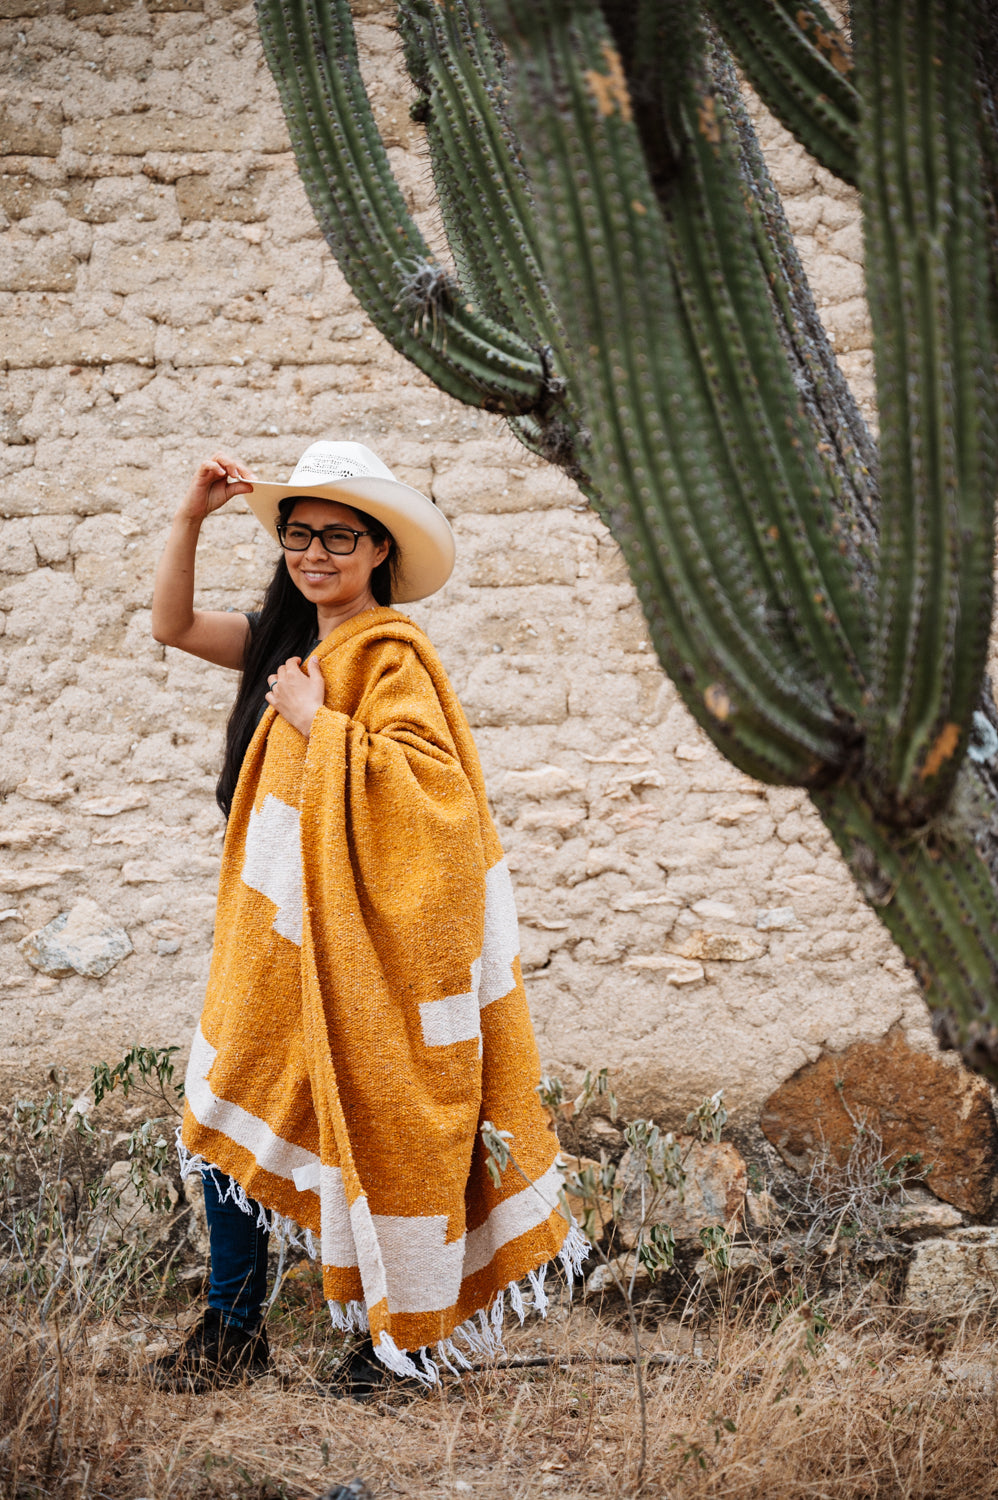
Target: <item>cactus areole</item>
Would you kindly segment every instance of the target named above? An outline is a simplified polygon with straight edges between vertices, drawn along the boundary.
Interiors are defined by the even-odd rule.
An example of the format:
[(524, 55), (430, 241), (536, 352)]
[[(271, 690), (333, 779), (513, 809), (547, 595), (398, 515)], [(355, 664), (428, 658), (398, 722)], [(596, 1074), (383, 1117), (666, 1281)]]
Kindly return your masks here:
[[(998, 141), (992, 84), (998, 72), (987, 6), (963, 0), (853, 0), (849, 38), (815, 0), (406, 0), (397, 17), (453, 263), (441, 266), (422, 237), (396, 184), (360, 75), (348, 0), (256, 0), (260, 27), (307, 193), (334, 256), (376, 327), (446, 393), (505, 416), (518, 439), (576, 479), (623, 549), (660, 660), (696, 719), (724, 755), (754, 778), (807, 788), (863, 892), (904, 952), (932, 1009), (937, 1036), (982, 1074), (998, 1079), (998, 717), (984, 671), (991, 616), (996, 459), (996, 256)], [(782, 122), (828, 170), (859, 186), (880, 422), (878, 452), (833, 357), (735, 80), (733, 58)]]

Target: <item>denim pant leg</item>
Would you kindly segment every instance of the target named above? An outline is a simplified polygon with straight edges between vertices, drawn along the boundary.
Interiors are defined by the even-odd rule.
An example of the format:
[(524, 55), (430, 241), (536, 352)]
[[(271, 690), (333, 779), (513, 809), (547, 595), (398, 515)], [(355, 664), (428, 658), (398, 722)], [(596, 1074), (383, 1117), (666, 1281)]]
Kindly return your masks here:
[[(228, 1321), (247, 1329), (254, 1329), (259, 1323), (267, 1285), (267, 1261), (269, 1230), (258, 1226), (256, 1214), (257, 1205), (252, 1202), (253, 1214), (246, 1214), (232, 1198), (221, 1202), (230, 1180), (220, 1174), (204, 1171), (202, 1177), (210, 1246), (210, 1272), (208, 1306), (222, 1313)], [(216, 1174), (221, 1184), (221, 1193), (216, 1183)]]

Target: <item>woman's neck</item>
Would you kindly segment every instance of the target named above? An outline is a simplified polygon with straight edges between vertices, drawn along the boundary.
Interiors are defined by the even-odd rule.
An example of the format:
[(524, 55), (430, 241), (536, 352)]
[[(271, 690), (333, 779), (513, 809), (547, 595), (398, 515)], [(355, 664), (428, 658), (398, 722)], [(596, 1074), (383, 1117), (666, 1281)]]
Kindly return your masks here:
[(377, 602), (369, 592), (367, 595), (345, 604), (329, 607), (317, 606), (317, 618), (319, 639), (323, 640), (338, 626), (368, 609), (378, 608)]

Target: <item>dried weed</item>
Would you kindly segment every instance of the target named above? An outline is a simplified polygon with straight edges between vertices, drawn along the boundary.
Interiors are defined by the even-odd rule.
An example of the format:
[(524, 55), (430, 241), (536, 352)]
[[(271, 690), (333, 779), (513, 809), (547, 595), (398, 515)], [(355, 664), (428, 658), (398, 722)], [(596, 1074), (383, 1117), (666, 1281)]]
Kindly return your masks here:
[[(270, 1323), (278, 1373), (245, 1387), (200, 1398), (155, 1391), (144, 1369), (152, 1344), (173, 1332), (147, 1315), (75, 1329), (11, 1328), (0, 1355), (1, 1479), (9, 1500), (46, 1496), (123, 1500), (262, 1500), (313, 1496), (360, 1475), (374, 1496), (477, 1496), (484, 1500), (631, 1495), (642, 1440), (632, 1373), (626, 1365), (600, 1364), (601, 1356), (626, 1354), (631, 1338), (617, 1309), (557, 1303), (547, 1324), (531, 1321), (508, 1340), (510, 1356), (548, 1355), (550, 1365), (517, 1369), (487, 1368), (420, 1399), (393, 1397), (366, 1407), (337, 1397), (326, 1381), (336, 1342), (304, 1270), (292, 1299), (282, 1298)], [(672, 1356), (647, 1368), (648, 1458), (642, 1495), (657, 1497), (728, 1496), (755, 1500), (998, 1497), (998, 1359), (981, 1316), (928, 1336), (895, 1313), (888, 1318), (843, 1308), (821, 1320), (807, 1303), (773, 1316), (730, 1306), (696, 1335), (676, 1318), (663, 1316), (643, 1328), (643, 1348)]]

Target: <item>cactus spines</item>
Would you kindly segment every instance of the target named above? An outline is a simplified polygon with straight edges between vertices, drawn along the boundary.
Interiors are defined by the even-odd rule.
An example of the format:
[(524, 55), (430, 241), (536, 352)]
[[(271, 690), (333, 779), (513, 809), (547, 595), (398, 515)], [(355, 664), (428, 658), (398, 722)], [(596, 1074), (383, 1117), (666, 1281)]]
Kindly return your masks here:
[(850, 44), (833, 19), (814, 0), (712, 0), (711, 13), (761, 98), (822, 165), (844, 180), (856, 184), (858, 172), (859, 95), (853, 82)]
[(975, 6), (962, 0), (932, 6), (907, 0), (857, 0), (853, 7), (857, 71), (865, 104), (860, 164), (867, 249), (867, 282), (876, 343), (877, 399), (882, 426), (879, 600), (870, 749), (877, 789), (904, 806), (910, 821), (924, 822), (943, 805), (956, 774), (979, 691), (987, 651), (994, 544), (996, 385), (998, 350), (982, 156), (975, 122), (960, 106), (960, 95), (974, 92)]
[[(990, 12), (973, 0), (853, 0), (851, 44), (816, 0), (408, 0), (398, 11), (406, 62), (415, 85), (455, 271), (436, 265), (400, 200), (359, 78), (347, 0), (256, 0), (309, 198), (350, 283), (386, 337), (452, 395), (503, 411), (520, 439), (576, 476), (622, 547), (660, 658), (695, 717), (728, 758), (758, 778), (807, 787), (865, 895), (903, 949), (934, 1011), (940, 1040), (998, 1079), (998, 813), (998, 766), (986, 750), (966, 754), (976, 722), (995, 732), (998, 715), (982, 685), (991, 606), (998, 345), (994, 299), (998, 116)], [(882, 425), (879, 455), (831, 353), (736, 83), (729, 48), (768, 104), (828, 170), (860, 185)]]

